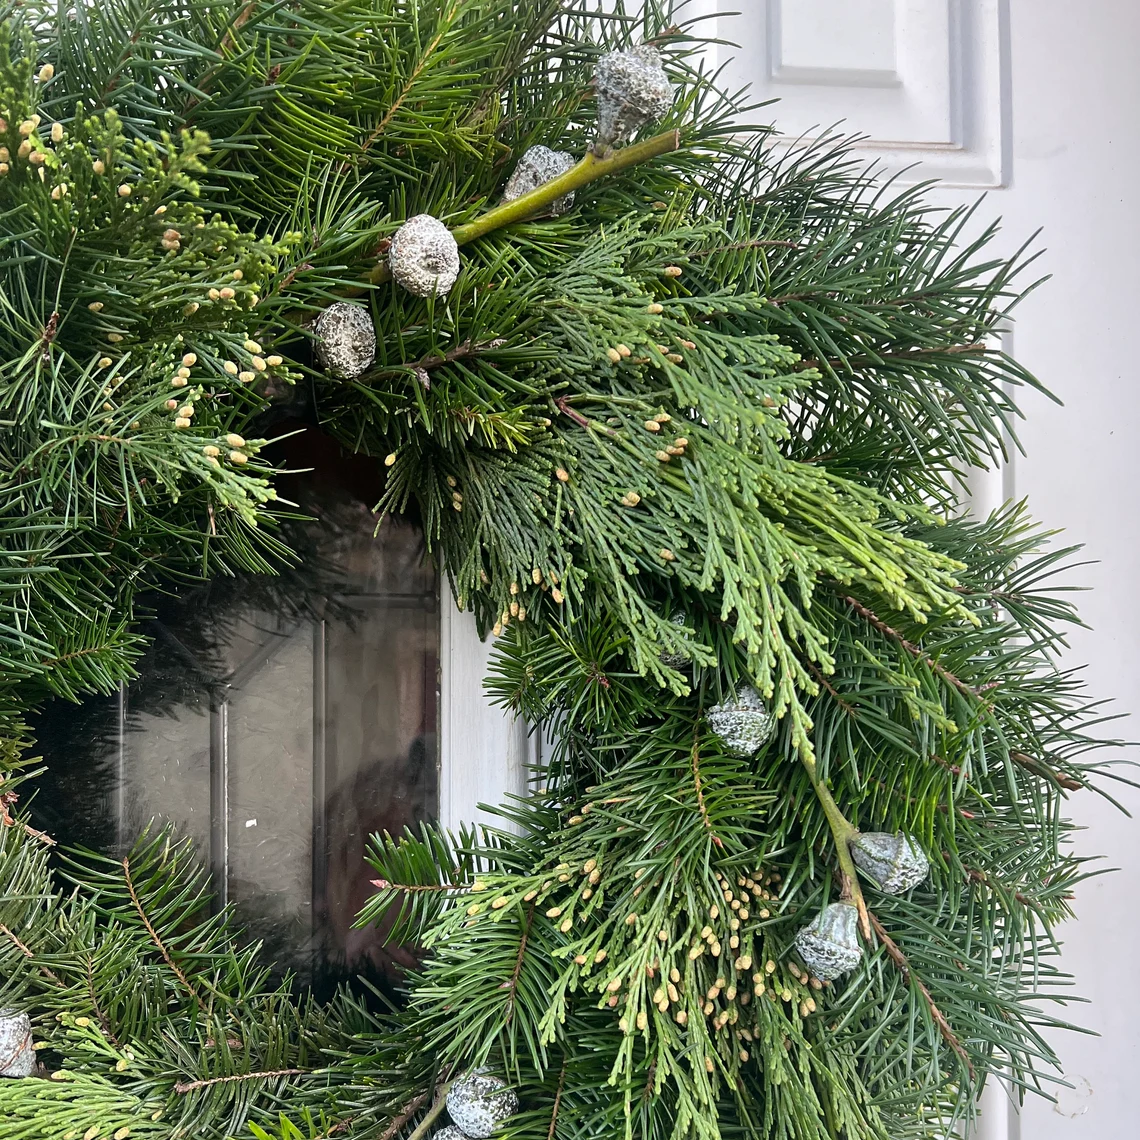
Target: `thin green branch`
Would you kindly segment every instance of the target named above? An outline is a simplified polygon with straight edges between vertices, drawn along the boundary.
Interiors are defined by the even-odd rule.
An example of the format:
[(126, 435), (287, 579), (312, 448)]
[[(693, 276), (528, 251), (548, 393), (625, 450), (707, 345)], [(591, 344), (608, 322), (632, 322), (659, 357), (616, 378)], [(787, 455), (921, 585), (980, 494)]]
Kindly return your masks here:
[[(464, 245), (503, 226), (523, 220), (546, 209), (557, 199), (574, 192), (600, 178), (680, 148), (680, 131), (672, 130), (618, 150), (612, 150), (601, 159), (591, 151), (572, 169), (516, 199), (493, 208), (473, 221), (451, 231), (458, 245)], [(372, 284), (380, 284), (391, 279), (387, 261), (376, 264), (368, 277)]]
[(870, 942), (871, 925), (856, 868), (850, 850), (850, 844), (858, 834), (858, 829), (848, 821), (839, 808), (826, 782), (820, 777), (814, 757), (801, 753), (800, 757), (828, 821), (834, 839), (840, 871), (842, 897), (854, 903), (858, 911), (861, 930), (865, 939)]

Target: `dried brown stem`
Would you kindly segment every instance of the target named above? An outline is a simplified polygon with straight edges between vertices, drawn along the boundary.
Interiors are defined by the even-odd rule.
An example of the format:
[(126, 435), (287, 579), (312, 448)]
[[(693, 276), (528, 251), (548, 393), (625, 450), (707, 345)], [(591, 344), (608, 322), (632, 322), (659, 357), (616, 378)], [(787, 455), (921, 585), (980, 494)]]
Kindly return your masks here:
[(1086, 786), (1082, 782), (1064, 773), (1056, 771), (1043, 762), (1020, 752), (1012, 751), (1008, 754), (1012, 762), (1033, 774), (1048, 780), (1067, 790), (1081, 790)]
[(380, 1135), (380, 1140), (392, 1140), (428, 1099), (429, 1094), (425, 1092), (413, 1097), (393, 1120), (385, 1131)]
[(134, 906), (151, 938), (164, 960), (201, 1009), (202, 1005), (200, 997), (181, 969), (173, 959), (147, 916), (136, 891), (131, 873), (129, 857), (125, 857), (121, 860), (124, 871), (125, 881)]
[[(983, 343), (958, 344), (942, 347), (934, 347), (841, 358), (828, 359), (824, 361), (814, 358), (803, 360), (798, 365), (799, 369), (820, 368), (824, 366), (833, 371), (839, 368), (875, 367), (884, 361), (891, 360), (926, 359), (932, 356), (951, 354), (979, 354), (987, 352), (987, 346)], [(777, 300), (803, 299), (801, 297), (791, 296)]]
[(306, 1074), (309, 1070), (295, 1068), (289, 1068), (277, 1070), (253, 1072), (209, 1079), (205, 1079), (188, 1082), (179, 1082), (174, 1085), (174, 1091), (179, 1094), (184, 1094), (199, 1089), (224, 1084), (256, 1079), (268, 1079), (285, 1076)]
[[(0, 922), (0, 932), (6, 937), (29, 959), (34, 959), (34, 953), (18, 936), (5, 925)], [(65, 984), (57, 975), (45, 966), (40, 965), (39, 968), (42, 974), (61, 986)]]
[(547, 1140), (553, 1140), (555, 1132), (566, 1073), (566, 1062), (564, 1059), (561, 1069), (549, 1127), (547, 1136)]
[(843, 600), (872, 626), (881, 633), (895, 641), (907, 652), (916, 659), (924, 662), (939, 676), (965, 695), (975, 698), (979, 695), (973, 688), (963, 682), (928, 654), (898, 631), (882, 620), (870, 609), (851, 596), (844, 595)]
[(704, 824), (710, 835), (711, 840), (716, 847), (723, 848), (724, 845), (720, 837), (716, 835), (705, 803), (699, 763), (699, 744), (694, 731), (694, 740), (691, 751), (691, 764), (697, 800), (698, 809)]
[(509, 990), (504, 1024), (504, 1028), (509, 1026), (513, 1017), (517, 988), (528, 940), (529, 932), (534, 910), (534, 904), (531, 904), (527, 917), (511, 977), (508, 981), (504, 982), (502, 987)]
[(869, 918), (878, 939), (902, 974), (905, 981), (914, 983), (926, 1002), (932, 1018), (945, 1041), (966, 1066), (972, 1081), (975, 1077), (975, 1071), (969, 1056), (944, 1015), (934, 1001), (927, 987), (913, 971), (905, 954), (887, 933), (878, 919), (872, 912), (868, 911)]

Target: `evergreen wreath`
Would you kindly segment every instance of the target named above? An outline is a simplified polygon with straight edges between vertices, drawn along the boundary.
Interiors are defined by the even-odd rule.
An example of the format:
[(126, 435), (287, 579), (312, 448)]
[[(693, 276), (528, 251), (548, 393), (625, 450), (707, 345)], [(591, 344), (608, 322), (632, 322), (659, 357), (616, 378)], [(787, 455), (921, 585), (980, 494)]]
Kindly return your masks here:
[[(1051, 579), (1065, 559), (1014, 505), (980, 521), (960, 513), (963, 471), (996, 462), (1013, 435), (1014, 389), (1039, 385), (995, 344), (1030, 257), (996, 258), (970, 210), (936, 211), (917, 189), (883, 183), (838, 135), (787, 148), (737, 123), (744, 97), (722, 93), (703, 69), (700, 42), (663, 1), (599, 15), (553, 0), (107, 0), (61, 8), (28, 0), (0, 13), (0, 632), (3, 810), (0, 843), (0, 1069), (0, 1114), (3, 1140), (175, 1137), (482, 1137), (499, 1123), (518, 1140), (599, 1137), (806, 1140), (943, 1136), (973, 1114), (984, 1080), (1000, 1068), (1018, 1090), (1040, 1088), (1057, 1063), (1048, 1042), (1066, 980), (1054, 963), (1054, 930), (1085, 867), (1069, 848), (1064, 796), (1090, 784), (1097, 712), (1057, 659), (1071, 611)], [(126, 682), (143, 647), (133, 605), (144, 588), (288, 565), (264, 426), (292, 390), (309, 393), (322, 427), (388, 470), (382, 512), (416, 511), (457, 602), (497, 639), (490, 691), (558, 741), (538, 792), (500, 808), (503, 827), (375, 838), (376, 891), (360, 921), (396, 915), (391, 937), (426, 951), (399, 1007), (380, 1013), (350, 987), (325, 1004), (275, 981), (210, 898), (193, 850), (169, 834), (145, 835), (122, 860), (66, 849), (68, 837), (37, 833), (16, 798), (35, 774), (30, 711)]]

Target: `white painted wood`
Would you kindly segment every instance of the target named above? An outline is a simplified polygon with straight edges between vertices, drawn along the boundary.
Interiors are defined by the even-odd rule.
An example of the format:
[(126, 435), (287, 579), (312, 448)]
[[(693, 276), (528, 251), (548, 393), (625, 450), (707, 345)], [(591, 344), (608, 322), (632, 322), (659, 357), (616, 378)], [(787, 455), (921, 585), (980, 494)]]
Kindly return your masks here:
[(756, 121), (768, 123), (775, 117), (780, 132), (789, 139), (814, 136), (842, 119), (849, 131), (868, 135), (865, 149), (896, 174), (922, 160), (922, 172), (901, 174), (904, 182), (937, 176), (955, 185), (987, 187), (1006, 183), (1009, 107), (1007, 11), (1004, 0), (701, 0), (700, 8), (718, 10), (717, 33), (741, 47), (716, 49), (728, 88), (748, 86), (754, 99), (783, 99), (776, 116), (769, 106), (754, 112)]
[[(1140, 706), (1140, 613), (1133, 584), (1140, 575), (1140, 530), (1132, 500), (1140, 478), (1140, 387), (1133, 378), (1140, 236), (1135, 190), (1140, 170), (1136, 117), (1140, 102), (1140, 71), (1134, 58), (1140, 38), (1140, 4), (1095, 0), (1076, 6), (1066, 0), (895, 0), (894, 44), (898, 88), (781, 81), (772, 75), (770, 40), (774, 0), (702, 0), (742, 11), (738, 17), (723, 16), (705, 31), (744, 45), (730, 79), (752, 78), (758, 95), (780, 95), (781, 103), (760, 113), (791, 136), (845, 118), (847, 129), (871, 134), (865, 149), (893, 168), (908, 156), (922, 161), (910, 180), (938, 175), (947, 181), (936, 197), (948, 205), (972, 199), (956, 187), (999, 186), (980, 214), (1004, 216), (1006, 253), (1042, 225), (1046, 255), (1035, 269), (1054, 277), (1016, 310), (1017, 356), (1066, 402), (1063, 408), (1031, 394), (1019, 394), (1029, 420), (1017, 430), (1029, 453), (1004, 470), (970, 480), (978, 512), (1006, 499), (1025, 496), (1035, 516), (1064, 530), (1063, 542), (1083, 542), (1095, 564), (1081, 568), (1071, 579), (1093, 589), (1078, 600), (1089, 629), (1073, 631), (1068, 664), (1090, 663), (1086, 675), (1091, 694), (1116, 700), (1116, 711), (1128, 713)], [(1064, 966), (1075, 975), (1074, 992), (1091, 1000), (1070, 1013), (1097, 1036), (1057, 1033), (1051, 1038), (1073, 1087), (1058, 1089), (1057, 1104), (1032, 1096), (1018, 1117), (997, 1083), (987, 1092), (976, 1140), (1125, 1140), (1136, 1135), (1136, 1073), (1140, 1068), (1140, 995), (1132, 965), (1140, 932), (1140, 826), (1094, 795), (1076, 794), (1069, 812), (1081, 827), (1077, 852), (1105, 855), (1102, 866), (1121, 869), (1080, 885), (1073, 904), (1078, 920), (1063, 928)], [(923, 82), (945, 99), (954, 85), (908, 71), (908, 11), (950, 11), (948, 65), (958, 82), (959, 132), (951, 139), (889, 131), (871, 112)], [(843, 0), (835, 0), (833, 32), (813, 0), (810, 15), (821, 38), (814, 67), (883, 72), (887, 49), (822, 41), (841, 36)], [(785, 23), (781, 32), (798, 69), (811, 64), (811, 29)], [(1140, 816), (1140, 793), (1114, 788), (1134, 816)]]
[(444, 586), (441, 599), (440, 679), (440, 821), (453, 830), (465, 823), (484, 822), (500, 828), (504, 823), (478, 808), (480, 804), (498, 805), (509, 795), (524, 793), (539, 739), (528, 733), (524, 722), (491, 705), (482, 687), (492, 647), (490, 641), (480, 641), (472, 613), (457, 611)]

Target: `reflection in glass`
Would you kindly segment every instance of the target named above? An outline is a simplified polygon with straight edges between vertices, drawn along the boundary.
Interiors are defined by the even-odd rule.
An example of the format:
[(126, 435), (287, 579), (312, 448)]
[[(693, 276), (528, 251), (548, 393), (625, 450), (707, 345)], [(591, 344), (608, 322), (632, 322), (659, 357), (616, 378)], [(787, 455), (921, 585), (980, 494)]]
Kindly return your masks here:
[(387, 521), (378, 529), (368, 506), (326, 473), (289, 490), (314, 521), (286, 536), (303, 557), (284, 575), (214, 581), (174, 598), (158, 598), (146, 630), (152, 641), (135, 682), (114, 698), (50, 706), (36, 729), (49, 771), (34, 809), (41, 826), (103, 851), (124, 850), (148, 823), (172, 823), (194, 839), (210, 865), (218, 900), (231, 902), (250, 934), (265, 941), (268, 958), (308, 980), (330, 979), (355, 971), (381, 976), (411, 958), (398, 948), (385, 948), (376, 929), (352, 930), (353, 919), (371, 890), (364, 852), (370, 833), (400, 830), (437, 813), (437, 680), (439, 629), (435, 575), (424, 561), (421, 534), (411, 525)]

